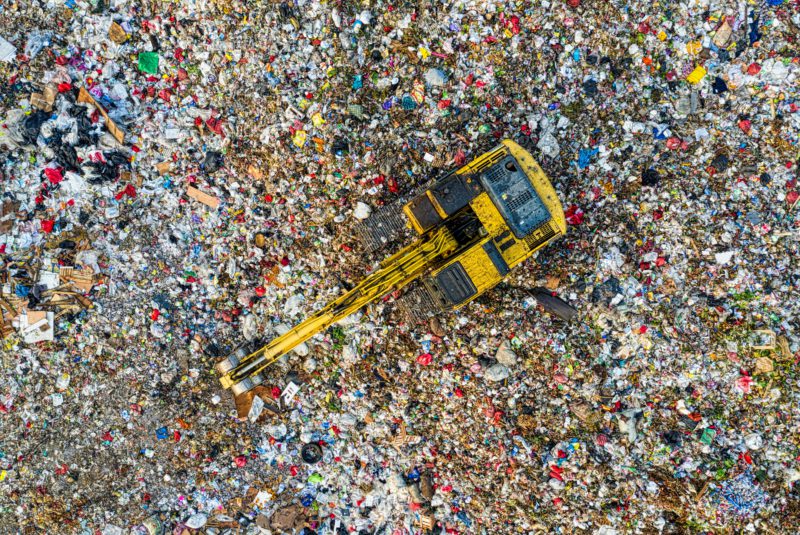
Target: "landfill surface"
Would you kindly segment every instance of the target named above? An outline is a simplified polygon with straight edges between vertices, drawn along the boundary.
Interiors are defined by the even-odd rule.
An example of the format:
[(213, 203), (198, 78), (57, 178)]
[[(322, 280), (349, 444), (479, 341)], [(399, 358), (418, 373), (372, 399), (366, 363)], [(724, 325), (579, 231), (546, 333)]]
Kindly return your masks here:
[[(800, 172), (800, 1), (641, 0), (447, 1), (29, 0), (0, 3), (0, 281), (2, 378), (0, 382), (0, 533), (162, 534), (657, 533), (796, 533), (800, 521), (799, 224)], [(352, 229), (373, 212), (396, 207), (431, 180), (479, 155), (507, 137), (528, 148), (552, 180), (566, 211), (569, 233), (510, 274), (509, 280), (463, 309), (418, 326), (396, 318), (389, 297), (308, 341), (268, 369), (272, 397), (284, 396), (284, 410), (240, 420), (212, 368), (242, 341), (272, 338), (357, 282), (382, 259), (362, 252)], [(571, 322), (545, 313), (528, 290), (544, 285), (579, 311)]]

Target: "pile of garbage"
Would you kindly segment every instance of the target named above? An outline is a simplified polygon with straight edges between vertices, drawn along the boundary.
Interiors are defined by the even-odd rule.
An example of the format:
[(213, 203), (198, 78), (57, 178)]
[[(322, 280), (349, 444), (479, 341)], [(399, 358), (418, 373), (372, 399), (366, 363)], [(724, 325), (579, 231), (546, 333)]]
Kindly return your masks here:
[[(797, 406), (800, 350), (798, 289), (800, 144), (800, 4), (795, 0), (723, 3), (700, 0), (664, 4), (575, 0), (410, 3), (369, 0), (345, 2), (209, 0), (35, 0), (0, 6), (0, 294), (3, 377), (0, 381), (0, 532), (119, 533), (677, 533), (734, 530), (787, 533), (800, 521)], [(382, 259), (363, 250), (353, 229), (373, 212), (397, 207), (432, 179), (486, 151), (506, 137), (530, 149), (555, 184), (570, 224), (567, 236), (512, 273), (508, 281), (460, 310), (419, 326), (396, 317), (389, 300), (373, 305), (296, 348), (268, 370), (265, 391), (274, 399), (243, 420), (212, 370), (238, 344), (272, 339), (356, 283)], [(543, 313), (530, 288), (546, 286), (580, 311), (570, 322)]]

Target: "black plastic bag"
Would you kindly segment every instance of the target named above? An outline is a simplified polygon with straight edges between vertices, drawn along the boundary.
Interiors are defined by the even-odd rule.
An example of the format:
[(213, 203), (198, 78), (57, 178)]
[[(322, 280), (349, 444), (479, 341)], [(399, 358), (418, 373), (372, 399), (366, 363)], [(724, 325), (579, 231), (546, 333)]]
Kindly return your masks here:
[(59, 139), (54, 148), (55, 154), (55, 160), (66, 169), (71, 171), (78, 172), (80, 169), (77, 154), (75, 148), (68, 144), (63, 142)]
[(656, 170), (651, 168), (643, 171), (642, 175), (641, 180), (643, 186), (648, 186), (653, 187), (658, 185), (661, 180), (660, 173)]
[(120, 151), (112, 151), (108, 152), (104, 152), (103, 155), (108, 163), (117, 166), (123, 166), (129, 169), (130, 167), (130, 160), (129, 156), (124, 153)]
[(216, 151), (207, 151), (203, 164), (203, 168), (207, 174), (212, 174), (220, 169), (224, 166), (224, 156), (220, 153)]
[(119, 171), (117, 166), (104, 162), (97, 162), (89, 164), (98, 172), (96, 176), (91, 177), (88, 181), (91, 184), (101, 184), (107, 182), (113, 182), (119, 178)]
[(103, 154), (105, 162), (97, 162), (89, 164), (96, 169), (99, 175), (89, 179), (89, 183), (94, 184), (99, 184), (114, 181), (118, 179), (120, 175), (120, 166), (130, 167), (130, 162), (128, 156), (121, 152), (117, 151), (112, 151)]
[(331, 147), (331, 151), (335, 154), (342, 154), (349, 153), (349, 144), (346, 138), (336, 138), (333, 142)]
[(41, 125), (50, 118), (51, 114), (39, 110), (25, 118), (21, 123), (21, 133), (24, 140), (27, 144), (35, 144), (41, 130)]
[(551, 291), (545, 288), (539, 287), (535, 287), (530, 291), (540, 305), (548, 312), (557, 316), (565, 321), (571, 321), (578, 313), (577, 309), (556, 295)]
[(78, 106), (78, 111), (74, 116), (77, 122), (78, 146), (95, 145), (100, 135), (94, 130), (94, 126), (90, 119), (87, 115), (86, 108)]

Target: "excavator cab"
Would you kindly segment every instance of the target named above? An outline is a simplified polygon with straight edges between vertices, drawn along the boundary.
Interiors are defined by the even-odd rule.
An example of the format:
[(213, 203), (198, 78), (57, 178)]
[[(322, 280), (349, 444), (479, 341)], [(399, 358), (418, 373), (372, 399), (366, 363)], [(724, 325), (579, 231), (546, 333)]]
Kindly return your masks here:
[(292, 329), (254, 351), (239, 349), (215, 365), (222, 385), (235, 395), (239, 417), (246, 416), (253, 400), (264, 388), (264, 373), (267, 367), (296, 346), (365, 306), (401, 289), (405, 290), (395, 303), (409, 321), (424, 320), (432, 315), (462, 307), (503, 280), (510, 271), (547, 244), (566, 232), (566, 222), (562, 206), (552, 185), (538, 164), (528, 152), (511, 140), (504, 140), (497, 147), (437, 180), (425, 191), (415, 197), (398, 211), (369, 218), (359, 234), (364, 249), (373, 252), (393, 243), (404, 227), (410, 227), (417, 235), (414, 241), (381, 262), (379, 267), (354, 287)]
[(458, 251), (419, 280), (413, 289), (402, 297), (399, 304), (410, 318), (422, 319), (429, 314), (460, 308), (500, 282), (508, 272), (550, 241), (566, 232), (566, 224), (562, 207), (552, 186), (544, 173), (532, 157), (516, 143), (506, 140), (493, 150), (439, 180), (431, 187), (404, 206), (403, 210), (414, 230), (422, 237), (440, 226), (448, 227), (460, 246)]

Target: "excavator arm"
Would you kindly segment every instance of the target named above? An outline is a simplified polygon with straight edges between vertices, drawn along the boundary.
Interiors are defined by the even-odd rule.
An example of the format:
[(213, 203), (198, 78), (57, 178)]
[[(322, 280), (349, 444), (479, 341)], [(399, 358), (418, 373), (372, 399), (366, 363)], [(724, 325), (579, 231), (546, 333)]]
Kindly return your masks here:
[(391, 292), (402, 288), (415, 280), (437, 259), (446, 257), (458, 248), (458, 243), (447, 228), (441, 226), (419, 243), (415, 243), (401, 250), (381, 263), (379, 268), (350, 290), (287, 332), (250, 354), (240, 350), (217, 363), (216, 370), (219, 374), (222, 385), (236, 396), (246, 393), (264, 382), (263, 371), (282, 356), (303, 342), (326, 329), (332, 325)]

